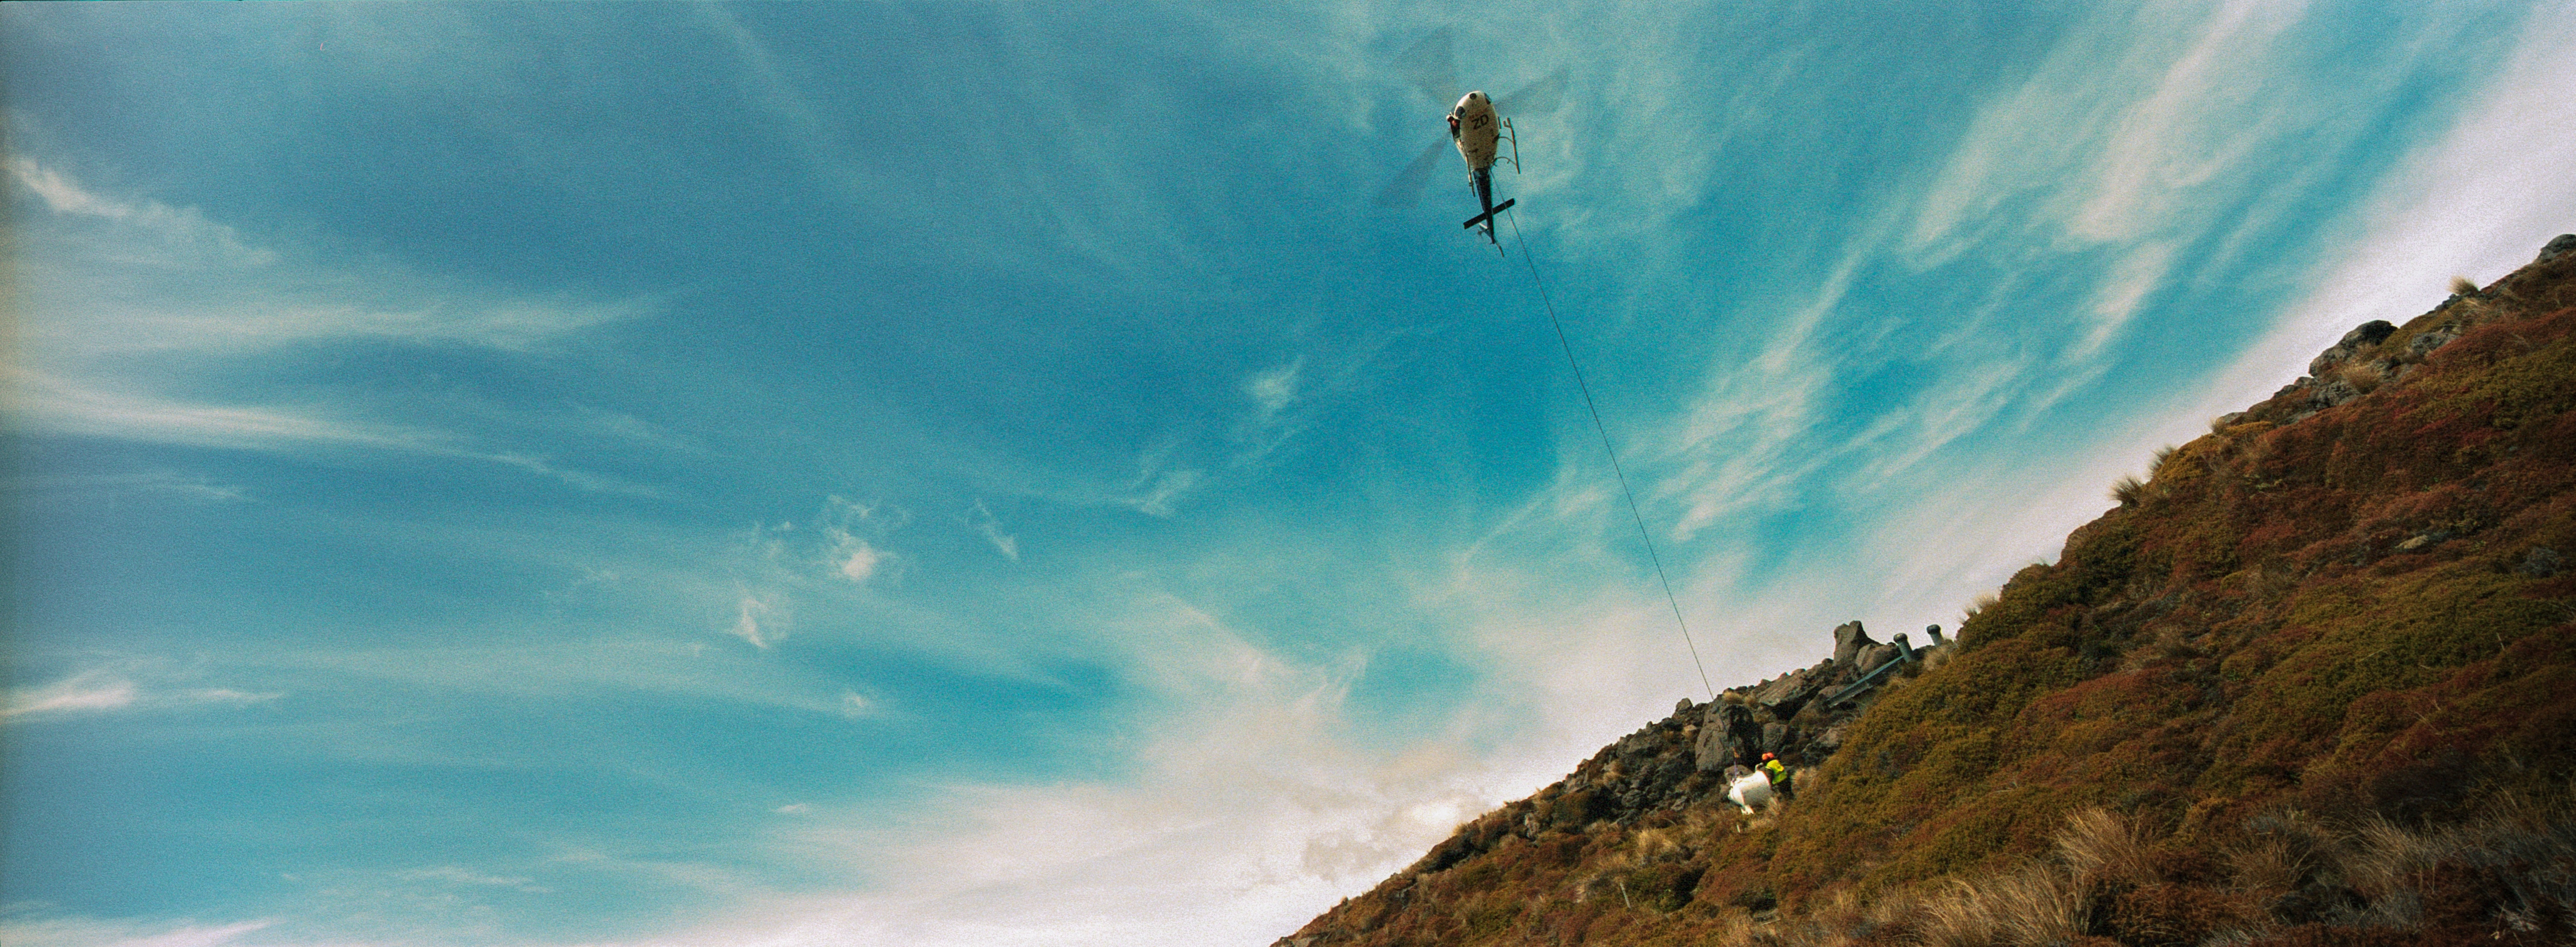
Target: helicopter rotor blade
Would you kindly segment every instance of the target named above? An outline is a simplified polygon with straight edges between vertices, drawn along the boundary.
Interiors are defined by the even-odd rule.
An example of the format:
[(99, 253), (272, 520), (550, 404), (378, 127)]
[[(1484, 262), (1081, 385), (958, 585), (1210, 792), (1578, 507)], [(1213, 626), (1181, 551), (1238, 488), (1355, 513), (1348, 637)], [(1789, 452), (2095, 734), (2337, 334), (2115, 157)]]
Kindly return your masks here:
[(1445, 142), (1434, 142), (1406, 167), (1391, 179), (1375, 197), (1376, 206), (1394, 208), (1408, 208), (1416, 205), (1444, 151), (1448, 150)]
[(1399, 67), (1416, 88), (1436, 102), (1446, 105), (1458, 95), (1454, 59), (1453, 29), (1443, 26), (1410, 47), (1400, 56)]
[(1509, 116), (1528, 115), (1534, 116), (1551, 114), (1560, 107), (1568, 76), (1567, 70), (1563, 67), (1509, 95), (1494, 100), (1497, 113)]

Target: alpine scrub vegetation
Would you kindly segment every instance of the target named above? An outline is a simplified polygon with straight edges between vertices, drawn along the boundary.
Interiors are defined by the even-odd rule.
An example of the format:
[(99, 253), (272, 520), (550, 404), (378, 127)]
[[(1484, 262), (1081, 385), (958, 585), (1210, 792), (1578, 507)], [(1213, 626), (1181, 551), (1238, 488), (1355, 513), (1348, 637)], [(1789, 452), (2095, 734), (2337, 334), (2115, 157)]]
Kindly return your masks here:
[[(2120, 484), (2115, 508), (2071, 534), (2055, 563), (2030, 565), (1974, 607), (1957, 636), (1847, 704), (1798, 673), (1678, 710), (1588, 760), (1564, 781), (1472, 821), (1413, 866), (1312, 921), (1283, 945), (1835, 945), (2566, 944), (2576, 936), (2576, 570), (2576, 244), (2562, 236), (2533, 264), (2484, 289), (2462, 282), (2440, 307), (2401, 326), (2375, 321), (2352, 331), (2273, 397), (2156, 456), (2146, 478)], [(1716, 766), (1756, 738), (1802, 768), (1795, 798), (1748, 817), (1724, 801)]]

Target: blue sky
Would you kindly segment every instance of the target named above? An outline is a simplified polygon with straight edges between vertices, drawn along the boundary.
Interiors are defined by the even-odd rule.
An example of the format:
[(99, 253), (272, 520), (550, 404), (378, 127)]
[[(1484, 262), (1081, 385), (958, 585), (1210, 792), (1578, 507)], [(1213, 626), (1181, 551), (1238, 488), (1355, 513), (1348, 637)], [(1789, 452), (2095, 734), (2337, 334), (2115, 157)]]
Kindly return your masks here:
[[(1531, 791), (1701, 686), (1525, 264), (1545, 279), (1711, 677), (1722, 688), (1813, 662), (1845, 619), (1888, 633), (1942, 622), (2106, 507), (2110, 481), (2281, 384), (2350, 325), (2429, 309), (2453, 274), (2493, 280), (2576, 223), (2576, 9), (2564, 3), (1482, 5), (1478, 6), (943, 4), (11, 4), (0, 7), (11, 244), (6, 487), (11, 545), (0, 939), (33, 947), (375, 944), (1263, 944), (1406, 863), (1463, 817)], [(1471, 207), (1454, 154), (1411, 209), (1370, 201), (1441, 130), (1448, 97), (1519, 89), (1562, 70), (1560, 103), (1517, 116), (1523, 170), (1501, 176), (1508, 258), (1459, 231)], [(1441, 99), (1416, 87), (1443, 36), (1456, 58)]]

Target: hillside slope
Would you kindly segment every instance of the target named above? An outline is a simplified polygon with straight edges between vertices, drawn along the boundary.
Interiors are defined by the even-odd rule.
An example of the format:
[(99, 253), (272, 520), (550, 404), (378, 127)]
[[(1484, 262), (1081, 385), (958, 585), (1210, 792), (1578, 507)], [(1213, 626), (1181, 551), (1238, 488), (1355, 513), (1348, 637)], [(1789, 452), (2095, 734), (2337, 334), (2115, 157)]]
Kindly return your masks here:
[[(1861, 670), (1857, 654), (1676, 712), (1605, 749), (1559, 784), (1473, 820), (1411, 867), (1319, 917), (1281, 945), (1517, 944), (1914, 943), (2565, 943), (2576, 937), (2576, 822), (2566, 807), (2576, 758), (2576, 424), (2576, 237), (2559, 237), (2534, 264), (2401, 325), (2368, 323), (2311, 363), (2308, 375), (2187, 444), (2159, 452), (2150, 480), (2117, 485), (2119, 506), (2071, 534), (2056, 563), (2027, 567), (1963, 625), (1956, 644), (1930, 651), (1851, 704), (1826, 706)], [(1759, 748), (1804, 764), (1797, 799), (1748, 818), (1723, 801), (1718, 769)]]

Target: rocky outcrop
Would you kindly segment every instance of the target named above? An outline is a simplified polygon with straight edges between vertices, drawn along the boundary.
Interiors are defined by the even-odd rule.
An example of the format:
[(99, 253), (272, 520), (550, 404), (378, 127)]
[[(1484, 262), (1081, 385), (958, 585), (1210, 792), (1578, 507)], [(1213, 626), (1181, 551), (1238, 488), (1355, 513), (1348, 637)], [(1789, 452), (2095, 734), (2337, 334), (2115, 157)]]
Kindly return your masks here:
[(2547, 263), (2576, 249), (2576, 234), (2562, 234), (2547, 243), (2534, 261), (2535, 265)]
[(2313, 358), (2308, 367), (2309, 376), (2323, 377), (2333, 368), (2344, 363), (2356, 353), (2377, 345), (2395, 331), (2395, 326), (2386, 320), (2372, 320), (2350, 331), (2335, 344)]
[[(1833, 630), (1834, 656), (1758, 683), (1724, 690), (1712, 702), (1678, 701), (1672, 715), (1648, 724), (1602, 749), (1561, 781), (1474, 820), (1368, 895), (1382, 903), (1399, 905), (1409, 901), (1416, 882), (1503, 847), (1537, 844), (1584, 833), (1598, 825), (1633, 826), (1658, 814), (1723, 804), (1729, 766), (1755, 766), (1765, 752), (1775, 754), (1796, 769), (1818, 765), (1842, 744), (1843, 734), (1880, 689), (1947, 645), (1915, 650), (1901, 634), (1888, 644), (1872, 641), (1858, 620)], [(1327, 926), (1325, 936), (1311, 929), (1274, 943), (1274, 947), (1328, 943), (1353, 932)]]
[[(2576, 235), (2553, 240), (2540, 265), (2461, 292), (2399, 328), (2364, 324), (2309, 363), (2312, 374), (2160, 457), (2140, 496), (2075, 531), (2055, 562), (2025, 568), (1951, 640), (1928, 628), (1931, 648), (1871, 640), (1857, 621), (1835, 629), (1831, 658), (1676, 708), (1605, 749), (1558, 783), (1471, 821), (1410, 868), (1319, 916), (1280, 947), (1561, 944), (1766, 943), (1899, 943), (1922, 933), (1847, 910), (1844, 895), (1951, 898), (1996, 864), (2035, 864), (2060, 816), (2101, 803), (2174, 834), (2143, 861), (2159, 881), (2094, 897), (2081, 942), (2139, 946), (2226, 941), (2132, 920), (2222, 903), (2250, 937), (2282, 943), (2414, 942), (2375, 913), (2356, 929), (2354, 892), (2303, 876), (2251, 881), (2210, 854), (2273, 850), (2285, 825), (2428, 824), (2475, 814), (2472, 800), (2562, 793), (2576, 767), (2576, 716), (2563, 697), (2576, 676), (2575, 584), (2562, 551), (2576, 548), (2576, 465)], [(2478, 892), (2505, 892), (2543, 863), (2516, 855), (2417, 872), (2422, 878), (2465, 878), (2446, 899), (2406, 892), (2403, 910), (2463, 919), (2423, 943), (2530, 942), (2534, 915)], [(1812, 772), (1788, 807), (1748, 818), (1721, 802), (1725, 769), (1767, 751)]]

